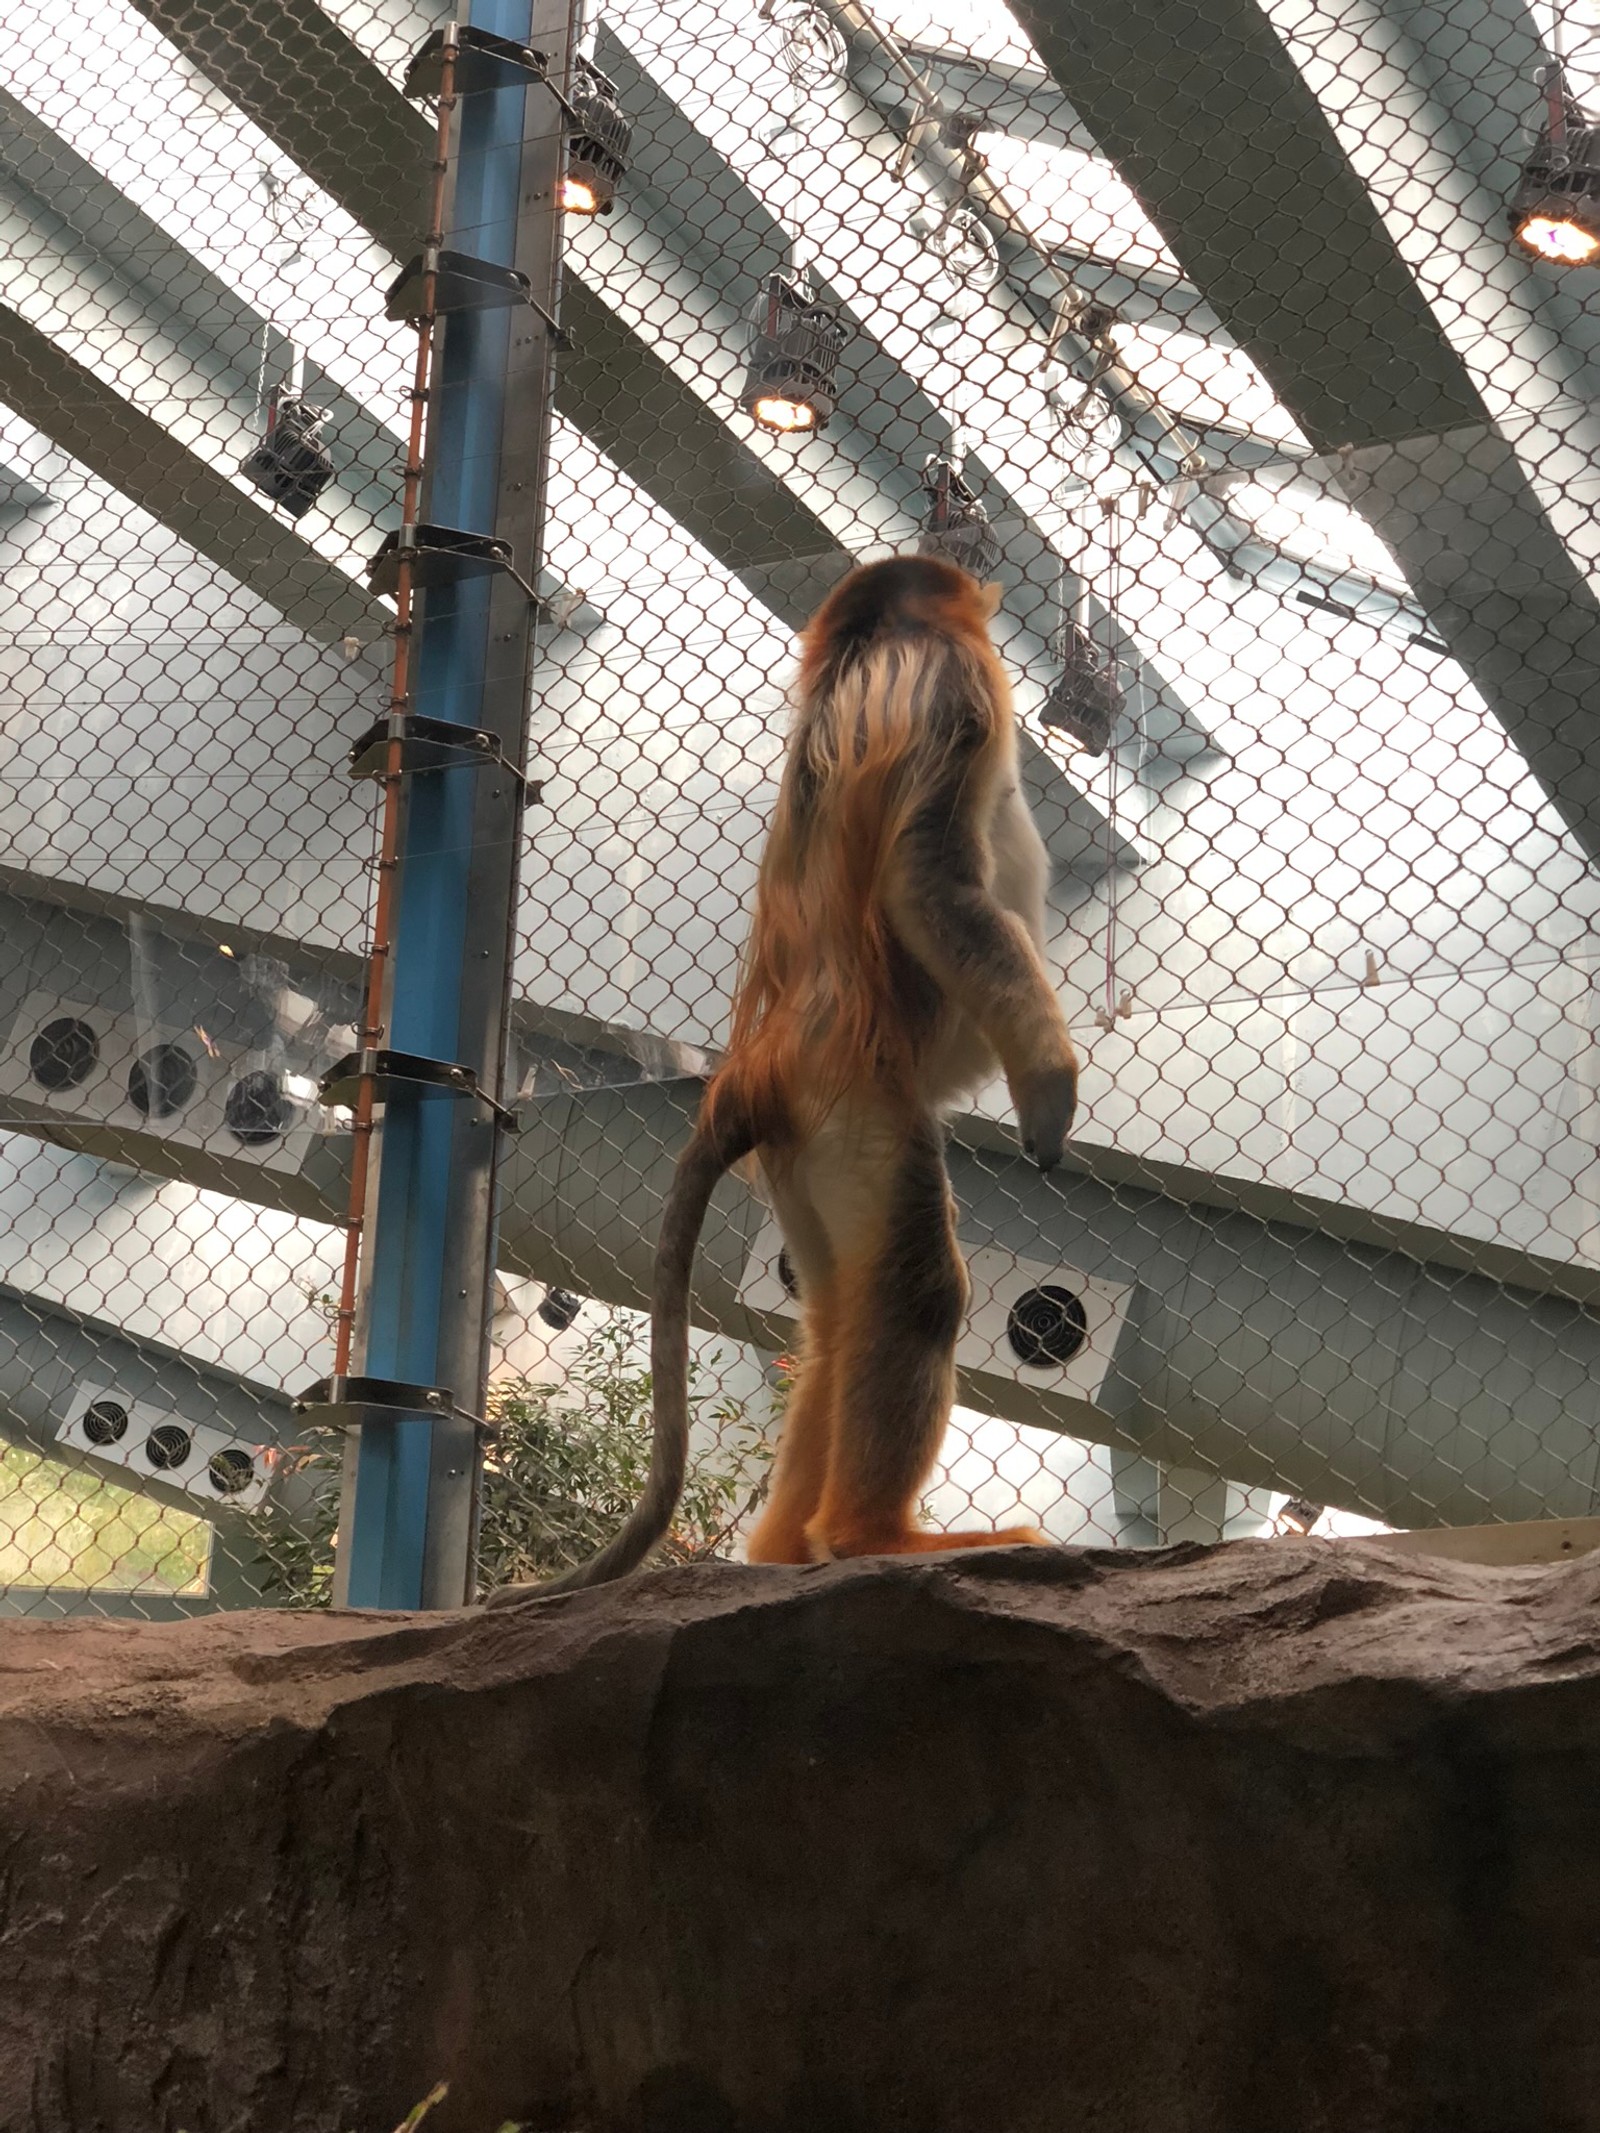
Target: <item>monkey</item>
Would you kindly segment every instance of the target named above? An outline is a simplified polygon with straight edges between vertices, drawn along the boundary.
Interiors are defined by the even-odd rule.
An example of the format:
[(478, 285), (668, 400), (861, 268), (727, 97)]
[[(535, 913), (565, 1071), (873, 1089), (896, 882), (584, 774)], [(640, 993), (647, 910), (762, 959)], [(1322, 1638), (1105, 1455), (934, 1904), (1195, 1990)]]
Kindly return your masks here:
[(746, 1546), (749, 1561), (787, 1564), (1044, 1540), (1034, 1527), (937, 1533), (918, 1528), (912, 1513), (939, 1453), (955, 1393), (955, 1343), (970, 1295), (943, 1152), (944, 1114), (1000, 1068), (1006, 1077), (1026, 1154), (1045, 1172), (1059, 1163), (1077, 1104), (1078, 1058), (1042, 959), (1048, 857), (1021, 790), (1010, 689), (989, 633), (1001, 593), (941, 559), (906, 554), (855, 569), (830, 592), (803, 631), (794, 723), (762, 860), (727, 1048), (709, 1083), (666, 1201), (654, 1265), (652, 1306), (653, 1452), (645, 1493), (619, 1535), (589, 1563), (535, 1588), (507, 1588), (505, 1597), (553, 1594), (608, 1582), (636, 1569), (668, 1531), (687, 1462), (690, 1275), (712, 1191), (731, 1168), (759, 1169), (796, 1272), (802, 1325), (800, 1358), (764, 1510)]

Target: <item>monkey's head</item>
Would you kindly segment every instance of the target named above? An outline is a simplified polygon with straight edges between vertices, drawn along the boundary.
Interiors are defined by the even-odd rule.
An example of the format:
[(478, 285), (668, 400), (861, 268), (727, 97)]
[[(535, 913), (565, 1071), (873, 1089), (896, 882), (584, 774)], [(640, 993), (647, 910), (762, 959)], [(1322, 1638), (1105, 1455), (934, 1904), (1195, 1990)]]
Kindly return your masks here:
[(853, 570), (834, 587), (802, 632), (803, 674), (808, 683), (826, 666), (886, 634), (933, 632), (967, 641), (976, 649), (991, 651), (988, 625), (998, 609), (1003, 589), (997, 584), (982, 584), (958, 566), (938, 558), (912, 554), (896, 556)]

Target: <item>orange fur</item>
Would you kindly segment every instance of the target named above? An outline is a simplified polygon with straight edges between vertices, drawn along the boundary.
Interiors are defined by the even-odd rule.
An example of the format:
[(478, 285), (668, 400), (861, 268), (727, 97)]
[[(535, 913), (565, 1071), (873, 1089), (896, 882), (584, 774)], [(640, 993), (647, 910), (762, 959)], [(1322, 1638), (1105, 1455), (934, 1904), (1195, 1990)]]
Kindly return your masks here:
[(856, 1085), (867, 1084), (879, 1100), (909, 1116), (917, 1108), (915, 1035), (893, 997), (890, 930), (881, 897), (885, 870), (905, 825), (927, 796), (943, 764), (928, 739), (928, 707), (938, 687), (954, 683), (969, 706), (988, 712), (994, 734), (1009, 715), (1009, 690), (989, 639), (985, 590), (952, 565), (925, 564), (886, 631), (880, 608), (864, 648), (850, 647), (849, 606), (860, 576), (845, 579), (803, 632), (796, 721), (761, 868), (725, 1061), (707, 1092), (707, 1118), (747, 1121), (770, 1168)]
[(996, 594), (946, 563), (917, 555), (851, 572), (805, 630), (793, 732), (762, 866), (727, 1052), (674, 1174), (656, 1251), (651, 1338), (655, 1433), (647, 1489), (620, 1534), (591, 1562), (540, 1589), (551, 1593), (601, 1583), (635, 1569), (668, 1531), (687, 1463), (690, 1282), (696, 1245), (717, 1181), (749, 1158), (763, 1171), (798, 1273), (805, 1348), (767, 1510), (749, 1545), (752, 1560), (786, 1563), (835, 1554), (932, 1550), (1038, 1538), (1029, 1528), (935, 1536), (917, 1530), (914, 1505), (938, 1455), (954, 1392), (956, 1340), (969, 1293), (942, 1150), (941, 1113), (999, 1063), (1007, 1075), (1027, 1152), (1046, 1169), (1059, 1160), (1076, 1099), (1076, 1055), (1040, 957), (1047, 857), (1020, 795), (1007, 684), (987, 634)]

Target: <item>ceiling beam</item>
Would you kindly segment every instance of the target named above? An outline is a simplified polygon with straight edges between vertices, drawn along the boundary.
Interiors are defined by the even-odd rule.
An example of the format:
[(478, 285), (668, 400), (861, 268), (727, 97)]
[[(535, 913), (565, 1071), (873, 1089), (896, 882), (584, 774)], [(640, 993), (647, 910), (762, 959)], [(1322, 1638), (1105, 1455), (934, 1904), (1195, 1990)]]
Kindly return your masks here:
[(1494, 429), (1463, 360), (1448, 340), (1327, 119), (1256, 0), (1212, 0), (1202, 20), (1191, 0), (1014, 0), (1014, 10), (1074, 111), (1084, 120), (1227, 332), (1254, 361), (1314, 447), (1331, 455), (1335, 484), (1392, 549), (1440, 638), (1510, 734), (1560, 816), (1593, 861), (1600, 857), (1600, 603), (1548, 518), (1511, 445)]
[(314, 639), (331, 642), (351, 634), (366, 640), (380, 635), (390, 619), (386, 610), (359, 584), (310, 548), (296, 533), (181, 444), (163, 426), (62, 350), (9, 304), (0, 300), (0, 399), (54, 443)]
[(1255, 0), (1211, 0), (1202, 23), (1192, 1), (1018, 0), (1015, 11), (1060, 87), (1238, 345), (1247, 350), (1315, 447), (1332, 449), (1437, 433), (1486, 419), (1468, 371), (1445, 337), (1319, 106)]
[[(237, 957), (258, 950), (283, 963), (282, 984), (323, 1005), (334, 1022), (353, 1016), (359, 1003), (360, 960), (349, 952), (313, 952), (279, 936), (210, 928), (183, 913), (98, 895), (69, 895), (0, 870), (0, 937), (12, 950), (0, 964), (0, 1057), (19, 1039), (16, 1018), (25, 998), (37, 991), (96, 1005), (109, 1017), (131, 1013), (135, 1002), (128, 925), (143, 916), (160, 942), (170, 1027), (201, 1011), (223, 1052), (244, 1057), (257, 1038), (226, 1023), (223, 990), (233, 982), (214, 952), (223, 932)], [(1337, 1201), (1271, 1180), (1207, 1172), (1081, 1136), (1072, 1143), (1070, 1165), (1116, 1188), (1159, 1194), (1187, 1207), (1242, 1211), (1261, 1221), (1314, 1229), (1352, 1245), (1405, 1255), (1600, 1310), (1600, 1269), (1584, 1260), (1552, 1258), (1518, 1245), (1447, 1232), (1380, 1211), (1350, 1197)], [(152, 1133), (95, 1104), (14, 1089), (5, 1099), (7, 1129), (138, 1170), (327, 1224), (338, 1221), (347, 1206), (347, 1136), (317, 1133), (294, 1168), (269, 1167), (168, 1128)], [(696, 1079), (707, 1063), (685, 1048), (521, 1004), (516, 1014), (515, 1069), (534, 1122), (554, 1098)], [(972, 1109), (954, 1121), (955, 1137), (1026, 1170), (1007, 1126)], [(534, 1278), (552, 1278), (552, 1269), (524, 1247), (514, 1224), (505, 1238), (507, 1268)]]
[[(281, 1389), (250, 1382), (158, 1342), (137, 1336), (8, 1281), (0, 1281), (0, 1435), (77, 1466), (83, 1457), (57, 1445), (74, 1395), (85, 1380), (167, 1408), (179, 1421), (219, 1430), (246, 1443), (271, 1443), (291, 1435), (290, 1396)], [(161, 1489), (159, 1474), (149, 1477), (166, 1501), (203, 1515), (209, 1506), (176, 1488)], [(129, 1475), (130, 1485), (139, 1487), (139, 1476)]]

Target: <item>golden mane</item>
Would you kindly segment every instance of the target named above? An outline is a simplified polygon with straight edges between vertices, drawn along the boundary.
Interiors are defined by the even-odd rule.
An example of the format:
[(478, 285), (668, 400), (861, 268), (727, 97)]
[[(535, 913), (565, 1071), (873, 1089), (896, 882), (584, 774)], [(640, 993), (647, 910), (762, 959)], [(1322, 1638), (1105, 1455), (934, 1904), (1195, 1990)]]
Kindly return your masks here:
[(909, 557), (853, 573), (827, 600), (803, 633), (797, 714), (760, 872), (727, 1053), (707, 1095), (712, 1123), (744, 1121), (771, 1156), (820, 1120), (852, 1086), (867, 1085), (892, 1108), (914, 1109), (917, 1062), (914, 1032), (892, 999), (894, 944), (882, 896), (886, 868), (901, 834), (946, 774), (950, 749), (975, 722), (993, 740), (1009, 716), (1009, 691), (989, 640), (984, 591), (951, 565)]

